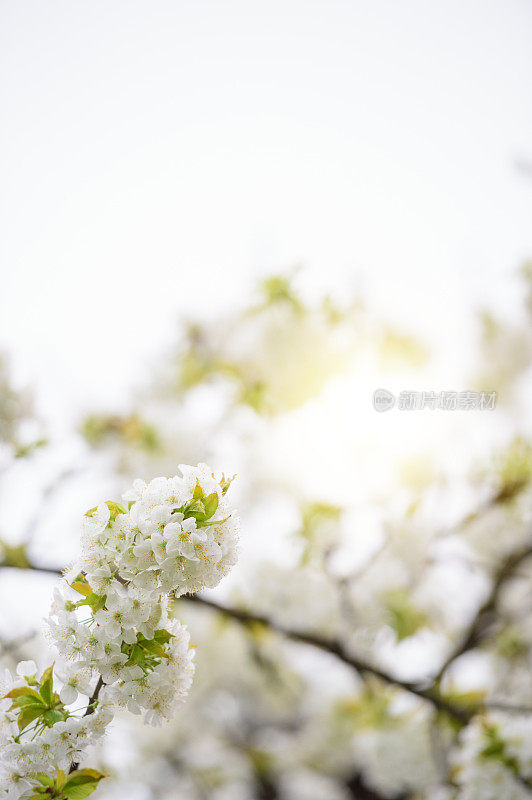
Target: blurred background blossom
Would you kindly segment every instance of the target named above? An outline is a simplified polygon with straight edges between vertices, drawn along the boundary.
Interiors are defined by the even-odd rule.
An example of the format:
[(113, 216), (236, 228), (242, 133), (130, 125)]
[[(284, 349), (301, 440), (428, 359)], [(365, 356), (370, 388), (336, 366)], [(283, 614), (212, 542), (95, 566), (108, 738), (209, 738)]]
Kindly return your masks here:
[[(529, 101), (531, 8), (525, 3), (304, 2), (49, 3), (23, 2), (3, 4), (1, 90), (6, 123), (2, 128), (2, 291), (0, 295), (0, 659), (8, 667), (21, 658), (47, 659), (40, 621), (58, 573), (77, 553), (81, 515), (101, 496), (119, 495), (133, 479), (175, 474), (177, 464), (204, 461), (236, 478), (231, 490), (242, 517), (241, 561), (219, 590), (174, 602), (197, 645), (197, 676), (189, 701), (170, 728), (152, 731), (119, 717), (96, 757), (111, 777), (100, 789), (101, 798), (145, 800), (381, 800), (479, 800), (532, 797), (531, 417), (528, 405), (532, 380), (530, 182), (532, 107)], [(496, 390), (498, 406), (492, 411), (374, 411), (371, 398), (378, 387), (393, 391)]]

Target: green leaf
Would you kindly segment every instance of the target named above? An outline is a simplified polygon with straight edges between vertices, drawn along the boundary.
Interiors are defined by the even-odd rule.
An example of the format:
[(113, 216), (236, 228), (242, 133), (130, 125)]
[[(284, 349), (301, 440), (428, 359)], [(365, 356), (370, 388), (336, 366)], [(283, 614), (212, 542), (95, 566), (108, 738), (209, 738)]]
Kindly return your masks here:
[[(222, 493), (224, 496), (227, 492), (232, 482), (236, 476), (237, 475), (234, 475), (230, 478), (225, 478), (225, 474), (222, 474), (222, 479), (221, 477), (220, 485), (222, 489)], [(215, 477), (213, 473), (213, 478)]]
[(44, 773), (39, 773), (36, 775), (36, 779), (44, 786), (51, 788), (54, 786), (54, 780), (49, 776)]
[(159, 629), (154, 632), (153, 639), (158, 642), (166, 644), (173, 638), (173, 635), (169, 633), (166, 629)]
[(40, 694), (47, 706), (51, 705), (53, 697), (53, 675), (54, 663), (50, 667), (45, 670), (43, 674), (41, 679), (40, 690)]
[(86, 605), (90, 606), (93, 610), (95, 612), (104, 608), (106, 600), (106, 595), (101, 596), (97, 594), (91, 590), (84, 598), (76, 603), (76, 607), (80, 607)]
[(56, 788), (60, 790), (63, 786), (68, 777), (66, 773), (62, 770), (59, 770), (56, 777), (55, 784)]
[(39, 706), (43, 710), (47, 707), (43, 700), (39, 697), (35, 698), (34, 696), (25, 694), (18, 697), (13, 700), (12, 705), (12, 709), (19, 708), (24, 708), (30, 706)]
[(210, 519), (214, 514), (218, 508), (219, 500), (217, 493), (214, 492), (206, 497), (204, 501), (205, 513), (205, 518)]
[(96, 791), (98, 785), (95, 781), (81, 785), (74, 786), (68, 785), (63, 788), (63, 797), (67, 798), (67, 800), (79, 800), (88, 797)]
[(65, 798), (69, 800), (81, 800), (91, 795), (96, 789), (99, 783), (105, 776), (95, 770), (87, 769), (79, 770), (72, 773), (62, 788), (62, 792)]
[(73, 581), (70, 585), (75, 591), (82, 595), (86, 597), (92, 593), (92, 589), (88, 583), (88, 582), (79, 579), (79, 577)]
[(3, 541), (2, 540), (1, 547), (3, 558), (2, 565), (12, 567), (23, 569), (27, 569), (31, 566), (28, 558), (25, 544), (15, 545), (11, 545)]
[(43, 714), (43, 718), (46, 723), (48, 727), (52, 727), (56, 722), (64, 721), (65, 718), (63, 713), (56, 709), (49, 709)]
[(107, 597), (106, 595), (100, 596), (92, 592), (88, 599), (89, 603), (93, 609), (94, 612), (101, 610), (105, 607)]
[(196, 499), (187, 506), (186, 515), (190, 516), (194, 516), (198, 515), (203, 516), (205, 513), (205, 508), (204, 504), (201, 499)]
[(43, 714), (43, 707), (35, 705), (36, 706), (27, 707), (19, 714), (18, 721), (18, 726), (20, 733), (32, 722)]
[(110, 513), (110, 520), (115, 521), (118, 515), (127, 513), (123, 506), (118, 503), (111, 501), (106, 501), (106, 504), (109, 509)]
[(425, 612), (413, 602), (407, 590), (402, 588), (397, 588), (386, 593), (384, 600), (389, 618), (389, 624), (396, 634), (398, 641), (408, 638), (416, 634), (419, 630), (428, 625), (429, 621)]
[(196, 500), (201, 500), (204, 496), (204, 491), (200, 484), (198, 479), (197, 479), (195, 488), (193, 494), (193, 499)]
[(40, 702), (34, 697), (30, 695), (25, 694), (15, 698), (12, 702), (12, 708), (20, 708), (31, 705), (40, 705), (44, 709), (45, 705), (41, 698)]
[(229, 516), (221, 520), (213, 520), (202, 522), (200, 526), (198, 527), (206, 527), (223, 524), (224, 523), (229, 519), (231, 515), (227, 515)]
[(24, 686), (15, 688), (5, 695), (3, 699), (8, 698), (17, 698), (23, 695), (30, 695), (38, 700), (42, 702), (42, 699), (38, 693), (34, 690), (29, 687)]
[(168, 658), (168, 653), (164, 650), (163, 646), (156, 641), (152, 640), (142, 644), (142, 646), (145, 650), (158, 656), (164, 658)]
[(133, 665), (137, 665), (141, 663), (144, 659), (144, 653), (142, 648), (138, 645), (134, 645), (131, 650), (131, 652), (128, 661), (126, 662), (129, 666)]

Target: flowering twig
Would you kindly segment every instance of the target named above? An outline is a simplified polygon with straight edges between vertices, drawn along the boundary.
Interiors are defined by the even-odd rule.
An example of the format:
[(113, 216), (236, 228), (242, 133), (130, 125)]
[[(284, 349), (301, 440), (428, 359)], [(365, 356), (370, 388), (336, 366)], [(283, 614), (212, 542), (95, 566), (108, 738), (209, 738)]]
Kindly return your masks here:
[[(413, 682), (405, 681), (369, 663), (350, 654), (339, 640), (326, 639), (309, 633), (288, 629), (278, 625), (268, 617), (226, 605), (197, 594), (183, 596), (179, 599), (211, 609), (243, 625), (256, 624), (262, 625), (288, 639), (315, 647), (336, 657), (359, 673), (373, 675), (388, 684), (396, 686), (430, 703), (438, 710), (448, 714), (462, 724), (466, 724), (477, 711), (490, 706), (481, 704), (475, 708), (465, 708), (449, 701), (439, 692), (434, 683), (426, 688)], [(32, 564), (28, 569), (60, 575), (62, 571), (58, 568), (47, 567), (43, 568)], [(497, 704), (498, 708), (502, 709), (504, 704)], [(510, 706), (509, 711), (513, 710)]]
[[(117, 707), (122, 706), (151, 724), (160, 724), (171, 719), (188, 694), (194, 672), (193, 653), (186, 627), (168, 614), (169, 597), (216, 586), (237, 560), (238, 518), (225, 497), (231, 481), (217, 477), (204, 465), (193, 467), (181, 465), (182, 476), (155, 479), (148, 484), (137, 480), (121, 504), (110, 500), (86, 512), (80, 557), (56, 588), (46, 626), (57, 653), (57, 660), (38, 677), (35, 662), (20, 662), (15, 678), (8, 672), (0, 677), (0, 797), (23, 800), (43, 794), (61, 800), (89, 797), (105, 776), (94, 769), (79, 769), (80, 754), (103, 735)], [(23, 545), (21, 558), (4, 558), (4, 567), (31, 568)], [(79, 693), (91, 696), (81, 718), (71, 708)], [(63, 684), (59, 692), (54, 689), (55, 666)], [(53, 574), (59, 571), (47, 566), (42, 571)]]
[[(178, 589), (177, 596), (184, 601), (214, 611), (244, 626), (261, 625), (289, 640), (317, 648), (337, 658), (363, 676), (370, 675), (390, 685), (395, 686), (431, 704), (436, 710), (449, 716), (461, 725), (465, 725), (479, 712), (487, 710), (500, 710), (512, 714), (529, 714), (532, 710), (524, 706), (508, 705), (493, 701), (480, 702), (476, 705), (465, 706), (446, 697), (440, 690), (440, 679), (449, 665), (462, 654), (479, 644), (488, 634), (503, 586), (515, 575), (519, 565), (532, 555), (532, 547), (528, 546), (508, 556), (496, 571), (489, 596), (480, 608), (460, 641), (446, 661), (437, 677), (430, 685), (402, 680), (386, 671), (351, 654), (339, 639), (330, 639), (311, 633), (288, 629), (266, 616), (218, 602), (196, 593), (181, 594)], [(98, 706), (99, 695), (104, 686), (104, 681), (101, 674), (83, 716), (91, 716)], [(39, 567), (28, 563), (26, 568), (57, 575), (61, 574), (61, 570), (51, 567)], [(113, 579), (122, 591), (128, 591), (129, 581), (117, 574)], [(516, 773), (515, 778), (529, 790), (530, 785), (527, 779)], [(78, 771), (78, 763), (73, 763), (71, 773)]]
[[(448, 701), (433, 687), (423, 688), (412, 682), (404, 681), (368, 663), (349, 654), (339, 640), (329, 640), (310, 634), (285, 628), (276, 624), (272, 619), (220, 603), (197, 594), (184, 596), (179, 599), (209, 608), (242, 624), (259, 624), (264, 626), (288, 639), (312, 646), (335, 656), (361, 674), (370, 674), (389, 684), (394, 685), (429, 702), (439, 710), (447, 713), (461, 723), (465, 723), (471, 718), (473, 711), (462, 708)], [(43, 567), (31, 565), (29, 569), (59, 575), (63, 573), (59, 568)]]

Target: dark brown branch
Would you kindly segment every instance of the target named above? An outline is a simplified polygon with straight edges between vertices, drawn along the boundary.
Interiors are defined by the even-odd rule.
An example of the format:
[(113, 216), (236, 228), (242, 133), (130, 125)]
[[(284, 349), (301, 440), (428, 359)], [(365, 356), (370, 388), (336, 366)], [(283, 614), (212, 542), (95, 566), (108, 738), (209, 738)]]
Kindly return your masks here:
[(269, 776), (261, 772), (256, 772), (255, 777), (257, 800), (278, 800), (279, 796), (276, 784), (274, 782)]
[(495, 572), (490, 592), (484, 603), (480, 607), (470, 624), (455, 647), (445, 661), (436, 677), (435, 682), (439, 682), (451, 664), (463, 654), (476, 647), (489, 636), (490, 631), (496, 619), (496, 610), (502, 590), (507, 581), (514, 577), (517, 569), (526, 559), (532, 556), (532, 546), (527, 546), (507, 556)]
[(368, 663), (349, 654), (338, 639), (324, 639), (315, 635), (283, 628), (267, 617), (226, 606), (200, 596), (196, 595), (179, 598), (186, 601), (210, 608), (242, 624), (260, 624), (289, 639), (312, 646), (335, 656), (361, 674), (370, 674), (386, 683), (397, 686), (410, 693), (420, 698), (428, 701), (440, 711), (445, 712), (462, 723), (467, 723), (473, 714), (473, 710), (468, 710), (450, 703), (434, 688), (422, 688), (414, 683), (403, 681)]
[[(349, 795), (354, 800), (384, 800), (383, 796), (367, 784), (363, 779), (360, 773), (357, 772), (346, 780), (344, 784)], [(410, 793), (400, 793), (402, 794), (392, 796), (389, 800), (407, 800), (411, 797)]]
[[(211, 609), (243, 625), (260, 624), (288, 639), (311, 646), (333, 655), (362, 675), (372, 675), (386, 683), (402, 689), (432, 704), (438, 711), (446, 713), (465, 725), (477, 711), (486, 708), (495, 708), (510, 712), (530, 712), (529, 708), (488, 701), (477, 708), (466, 709), (445, 699), (439, 691), (439, 681), (449, 666), (461, 655), (479, 644), (488, 634), (494, 620), (500, 594), (505, 582), (514, 577), (520, 564), (532, 555), (532, 546), (528, 546), (506, 558), (495, 574), (490, 594), (480, 608), (457, 646), (446, 660), (432, 686), (425, 688), (417, 683), (400, 680), (387, 672), (349, 654), (338, 639), (326, 639), (313, 634), (286, 629), (267, 617), (221, 604), (198, 595), (186, 596), (179, 599)], [(360, 775), (356, 774), (345, 782), (346, 788), (352, 797), (361, 800), (381, 800), (380, 796), (364, 783)], [(104, 682), (100, 677), (83, 716), (94, 713), (100, 691)], [(28, 569), (59, 576), (63, 571), (53, 567), (41, 567), (30, 565)], [(532, 786), (530, 781), (521, 776), (516, 776), (521, 784), (530, 790)], [(407, 799), (410, 794), (402, 794), (397, 800)], [(73, 763), (70, 772), (78, 768), (79, 764)]]
[(482, 706), (487, 709), (500, 710), (507, 713), (524, 714), (532, 714), (532, 707), (530, 706), (516, 704), (512, 704), (495, 701), (486, 701)]
[(32, 639), (36, 636), (36, 631), (31, 631), (24, 635), (9, 641), (0, 641), (0, 658), (10, 655), (16, 654), (19, 647)]
[[(243, 625), (260, 624), (290, 640), (309, 645), (333, 655), (362, 675), (371, 675), (390, 685), (396, 686), (430, 703), (439, 711), (444, 712), (463, 724), (467, 723), (479, 708), (465, 708), (448, 701), (440, 692), (436, 685), (425, 687), (417, 683), (404, 681), (373, 665), (351, 655), (338, 639), (325, 639), (313, 634), (283, 628), (268, 617), (221, 604), (198, 595), (185, 596), (180, 599), (209, 608)], [(30, 569), (57, 575), (61, 575), (62, 571), (57, 568), (47, 567), (43, 568), (31, 565)], [(510, 566), (514, 569), (526, 557), (531, 554), (532, 548), (518, 556), (514, 556)], [(495, 582), (497, 585), (502, 583), (506, 578), (498, 575)]]
[[(96, 705), (98, 700), (99, 694), (104, 684), (102, 677), (100, 676), (97, 683), (92, 695), (90, 698), (85, 711), (82, 717), (86, 717), (92, 715), (95, 711)], [(70, 768), (69, 773), (71, 773), (78, 769), (80, 763), (72, 763)]]

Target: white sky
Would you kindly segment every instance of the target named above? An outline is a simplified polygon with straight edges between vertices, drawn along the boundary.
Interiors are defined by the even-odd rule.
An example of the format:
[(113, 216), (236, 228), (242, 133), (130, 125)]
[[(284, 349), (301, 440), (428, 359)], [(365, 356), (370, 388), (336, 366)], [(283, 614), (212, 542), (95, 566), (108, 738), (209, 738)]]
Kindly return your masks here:
[(45, 407), (59, 417), (96, 404), (120, 401), (172, 335), (178, 314), (212, 314), (241, 299), (261, 273), (303, 263), (311, 286), (362, 286), (379, 310), (424, 329), (434, 340), (445, 335), (459, 343), (469, 310), (482, 302), (512, 304), (508, 276), (532, 251), (532, 182), (514, 168), (515, 159), (532, 160), (532, 3), (527, 0), (365, 0), (269, 0), (265, 2), (185, 0), (90, 0), (4, 0), (0, 1), (1, 223), (0, 345), (10, 351), (22, 377), (38, 384)]

